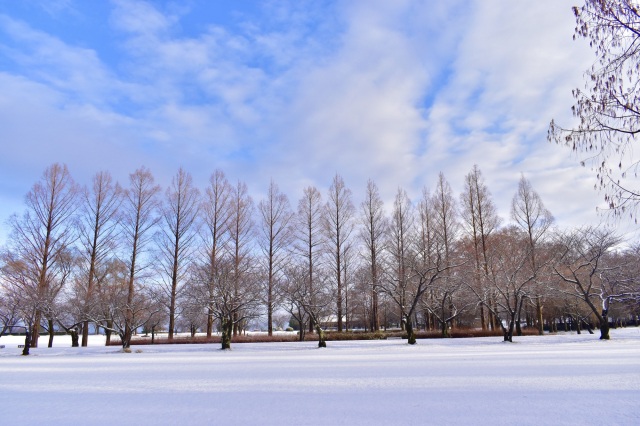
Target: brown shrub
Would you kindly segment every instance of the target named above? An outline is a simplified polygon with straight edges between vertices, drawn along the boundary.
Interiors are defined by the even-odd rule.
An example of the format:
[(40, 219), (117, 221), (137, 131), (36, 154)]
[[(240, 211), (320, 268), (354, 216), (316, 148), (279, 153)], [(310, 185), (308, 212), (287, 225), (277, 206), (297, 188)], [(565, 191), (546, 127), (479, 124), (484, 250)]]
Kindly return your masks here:
[[(391, 338), (407, 339), (406, 332), (399, 330), (389, 330), (374, 332), (352, 331), (341, 332), (333, 331), (326, 332), (326, 341), (373, 340), (381, 340)], [(232, 343), (282, 342), (291, 342), (298, 341), (297, 333), (269, 335), (265, 334), (250, 334), (233, 336)], [(171, 340), (165, 337), (155, 338), (154, 344), (192, 344), (221, 343), (220, 336), (213, 336), (209, 338), (205, 336), (178, 336)], [(450, 338), (496, 337), (502, 337), (502, 330), (496, 330), (466, 329), (458, 328), (450, 331)], [(417, 339), (433, 339), (442, 338), (440, 331), (422, 331), (415, 332)], [(151, 337), (138, 336), (131, 339), (131, 345), (151, 345)], [(305, 341), (317, 341), (318, 337), (315, 333), (305, 333)], [(522, 335), (538, 335), (537, 330), (533, 328), (525, 328)], [(111, 338), (110, 346), (121, 346), (119, 339)]]

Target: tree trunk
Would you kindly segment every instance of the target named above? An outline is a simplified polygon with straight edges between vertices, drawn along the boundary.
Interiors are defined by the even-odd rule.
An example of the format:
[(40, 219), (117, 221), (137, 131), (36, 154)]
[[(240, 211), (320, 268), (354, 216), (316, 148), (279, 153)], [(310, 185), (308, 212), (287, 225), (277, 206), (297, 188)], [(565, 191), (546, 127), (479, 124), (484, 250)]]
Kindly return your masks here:
[(206, 334), (207, 338), (210, 338), (212, 335), (214, 319), (213, 310), (211, 306), (208, 307), (207, 323), (207, 327)]
[(89, 321), (84, 321), (83, 325), (82, 326), (82, 344), (81, 342), (82, 347), (86, 347), (88, 344), (89, 323)]
[[(174, 335), (175, 321), (175, 299), (172, 299), (170, 307), (169, 318), (168, 336), (168, 340), (173, 340)], [(171, 296), (174, 297), (176, 296)]]
[[(304, 320), (304, 313), (299, 307), (298, 309), (298, 313), (297, 318), (294, 314), (293, 316), (296, 321), (298, 321), (298, 325), (299, 331), (298, 335), (299, 337), (299, 341), (304, 341), (306, 330), (306, 324)], [(309, 322), (311, 326), (311, 318)], [(309, 331), (312, 332), (313, 330)]]
[(416, 343), (416, 338), (414, 330), (412, 325), (412, 321), (408, 315), (405, 319), (404, 323), (407, 334), (407, 343), (411, 345), (417, 344)]
[(221, 340), (221, 349), (226, 350), (231, 349), (231, 344), (232, 334), (234, 331), (234, 326), (233, 322), (230, 318), (222, 319), (221, 329), (222, 327)]
[(379, 309), (379, 305), (378, 296), (377, 290), (374, 289), (372, 293), (372, 298), (371, 321), (371, 331), (379, 331), (380, 329), (379, 312), (378, 314)]
[(540, 296), (539, 295), (536, 299), (536, 318), (538, 329), (538, 334), (543, 336), (544, 332), (544, 327), (543, 316), (542, 305), (540, 300)]
[(457, 317), (454, 314), (454, 306), (452, 302), (452, 296), (449, 296), (449, 315), (451, 319), (449, 322), (449, 327), (450, 325), (451, 330), (455, 330), (456, 328)]
[(125, 314), (124, 330), (120, 337), (121, 337), (123, 348), (129, 348), (133, 333), (132, 325), (133, 319), (133, 313), (129, 307), (132, 303), (128, 302)]
[(238, 334), (238, 318), (236, 313), (234, 313), (232, 317), (233, 318), (230, 322), (230, 326), (232, 330), (232, 334), (233, 336), (237, 336)]
[[(496, 330), (499, 328), (497, 327), (502, 327), (501, 321), (499, 317), (493, 313), (492, 314), (492, 330)], [(495, 300), (495, 294), (491, 299), (491, 303), (493, 307), (493, 312), (497, 312), (497, 304)]]
[(512, 319), (509, 326), (508, 331), (508, 341), (511, 342), (513, 341), (514, 330), (515, 326), (515, 321)]
[(77, 327), (72, 327), (68, 332), (71, 336), (72, 343), (72, 347), (79, 347), (79, 331)]
[(42, 320), (41, 313), (38, 309), (35, 314), (35, 317), (31, 333), (31, 341), (30, 346), (36, 349), (38, 346), (39, 333), (41, 318)]
[(105, 332), (106, 340), (105, 345), (108, 346), (109, 346), (111, 338), (112, 330), (111, 332), (112, 328), (113, 325), (111, 320), (108, 320), (107, 323), (107, 328), (105, 328)]
[(326, 337), (323, 329), (316, 323), (316, 324), (315, 328), (318, 335), (319, 342), (318, 340), (318, 347), (321, 348), (326, 348), (326, 341), (325, 339)]
[(583, 322), (586, 328), (589, 333), (590, 334), (594, 334), (594, 333), (592, 329), (591, 324), (590, 324), (587, 322), (583, 320)]
[(610, 338), (609, 331), (610, 329), (607, 315), (607, 311), (603, 309), (601, 318), (599, 318), (600, 328), (600, 334), (601, 332), (600, 339), (603, 340), (609, 340)]
[[(267, 306), (267, 327), (268, 337), (273, 335), (273, 286), (273, 255), (274, 254), (270, 253), (269, 260), (269, 272), (268, 283)], [(270, 250), (272, 253), (272, 244), (270, 244)], [(302, 325), (300, 328), (302, 329)]]
[(480, 314), (481, 324), (481, 328), (483, 331), (487, 330), (487, 325), (485, 319), (484, 307), (484, 303), (480, 303)]
[(26, 328), (25, 339), (24, 347), (22, 353), (23, 356), (25, 356), (29, 355), (29, 353), (31, 345), (31, 336), (30, 332), (28, 328)]
[(516, 329), (516, 332), (517, 336), (522, 336), (521, 321), (521, 316), (522, 310), (524, 303), (524, 296), (518, 300), (517, 298), (516, 301), (516, 306), (518, 306), (517, 311), (517, 317), (515, 325)]
[(501, 326), (503, 333), (504, 337), (504, 341), (512, 342), (513, 340), (512, 339), (514, 330), (515, 322), (515, 313), (513, 313), (509, 322), (509, 327), (505, 328), (502, 322), (498, 318), (498, 322)]
[(450, 337), (450, 336), (446, 321), (441, 321), (441, 335), (443, 338), (447, 338)]
[(123, 349), (127, 349), (130, 348), (132, 336), (132, 331), (128, 324), (127, 325), (126, 323), (124, 332), (120, 335), (122, 341), (122, 345)]
[(337, 331), (342, 333), (343, 329), (343, 322), (342, 315), (343, 317), (342, 295), (342, 284), (340, 278), (338, 281), (338, 287), (337, 294), (338, 292), (337, 301)]
[(48, 319), (49, 335), (48, 344), (48, 348), (52, 348), (54, 336), (54, 324), (52, 319)]

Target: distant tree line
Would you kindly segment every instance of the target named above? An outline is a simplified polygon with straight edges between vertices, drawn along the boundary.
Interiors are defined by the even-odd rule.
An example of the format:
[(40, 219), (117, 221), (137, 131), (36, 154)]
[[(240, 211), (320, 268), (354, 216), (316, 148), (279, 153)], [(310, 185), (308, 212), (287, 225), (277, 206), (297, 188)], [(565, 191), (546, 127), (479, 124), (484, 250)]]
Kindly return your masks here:
[(640, 245), (627, 243), (609, 229), (594, 226), (567, 230), (555, 228), (553, 217), (524, 175), (513, 198), (509, 222), (499, 218), (490, 192), (477, 165), (465, 177), (463, 193), (456, 195), (441, 172), (432, 190), (425, 187), (419, 200), (412, 200), (404, 189), (399, 188), (391, 206), (385, 206), (373, 179), (368, 182), (360, 205), (354, 205), (352, 193), (338, 173), (324, 193), (314, 186), (305, 187), (295, 209), (273, 180), (257, 205), (243, 182), (230, 183), (220, 169), (213, 172), (205, 188), (196, 188), (189, 173), (180, 168), (167, 188), (158, 187), (150, 170), (143, 167), (130, 174), (126, 188), (115, 182), (108, 171), (97, 172), (89, 186), (81, 187), (72, 178), (65, 164), (52, 164), (26, 195), (24, 212), (9, 217), (10, 239), (0, 253), (0, 336), (14, 326), (27, 328), (25, 353), (38, 344), (39, 333), (48, 332), (50, 346), (56, 330), (69, 332), (74, 346), (86, 346), (90, 328), (102, 330), (109, 341), (115, 333), (127, 349), (136, 330), (168, 330), (168, 340), (178, 331), (221, 333), (223, 349), (255, 319), (265, 322), (270, 336), (285, 312), (298, 326), (301, 341), (307, 331), (315, 332), (322, 347), (327, 326), (340, 332), (356, 329), (373, 331), (396, 326), (406, 331), (409, 343), (415, 343), (415, 329), (438, 330), (447, 337), (453, 328), (473, 328), (502, 331), (505, 342), (522, 333), (522, 327), (556, 331), (558, 327), (599, 328), (601, 339), (609, 339), (609, 327), (615, 323), (637, 323), (640, 310)]

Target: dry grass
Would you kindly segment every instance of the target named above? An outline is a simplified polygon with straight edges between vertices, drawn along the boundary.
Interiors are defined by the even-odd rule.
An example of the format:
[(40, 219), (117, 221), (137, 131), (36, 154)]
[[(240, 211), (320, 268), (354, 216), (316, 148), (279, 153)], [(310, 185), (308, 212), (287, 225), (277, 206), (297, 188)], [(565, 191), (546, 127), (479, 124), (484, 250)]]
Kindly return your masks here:
[[(381, 340), (391, 338), (407, 339), (406, 332), (399, 330), (389, 330), (374, 332), (352, 331), (342, 332), (330, 331), (326, 332), (326, 341), (367, 340)], [(282, 342), (293, 342), (299, 340), (297, 333), (269, 335), (263, 334), (257, 334), (237, 335), (232, 338), (232, 343)], [(220, 336), (207, 337), (203, 336), (178, 336), (171, 340), (164, 336), (155, 338), (153, 344), (192, 344), (221, 343)], [(450, 331), (450, 338), (495, 337), (502, 337), (502, 333), (499, 329), (494, 331), (475, 329), (455, 329)], [(416, 331), (416, 338), (421, 339), (432, 339), (443, 338), (440, 331), (422, 331)], [(151, 336), (136, 336), (131, 340), (131, 345), (152, 345)], [(317, 341), (317, 334), (308, 332), (305, 336), (305, 341)], [(523, 329), (523, 335), (538, 335), (537, 330), (533, 328)], [(109, 346), (117, 346), (121, 345), (120, 339), (112, 338)]]

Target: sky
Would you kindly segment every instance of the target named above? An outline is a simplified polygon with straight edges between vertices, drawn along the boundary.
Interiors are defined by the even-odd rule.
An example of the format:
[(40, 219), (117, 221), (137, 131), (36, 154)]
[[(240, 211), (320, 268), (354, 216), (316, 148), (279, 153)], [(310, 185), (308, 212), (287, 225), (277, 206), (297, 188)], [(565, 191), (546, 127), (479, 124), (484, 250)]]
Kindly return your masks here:
[(577, 0), (548, 0), (513, 2), (490, 0), (464, 1), (359, 0), (347, 1), (164, 1), (0, 0), (0, 245), (9, 236), (8, 217), (24, 210), (24, 196), (53, 162), (65, 163), (78, 183), (86, 185), (97, 171), (107, 170), (126, 187), (129, 173), (144, 165), (152, 171), (158, 183), (166, 187), (180, 166), (192, 174), (196, 184), (203, 188), (214, 169), (222, 169), (231, 181), (243, 180), (257, 203), (264, 195), (272, 179), (296, 206), (304, 187), (314, 184), (325, 194), (336, 172), (342, 176), (358, 206), (369, 178), (375, 180), (388, 207), (400, 186), (416, 201), (425, 187), (433, 188), (441, 171), (457, 194), (461, 191), (465, 174), (478, 164), (501, 215), (508, 222), (511, 201), (522, 173), (528, 178), (561, 228), (602, 222), (596, 210), (605, 196), (594, 189), (595, 176), (569, 149), (546, 141), (551, 118), (568, 127), (573, 123), (571, 89), (584, 86), (584, 72), (595, 59), (585, 40), (572, 41), (575, 23), (571, 8)]

